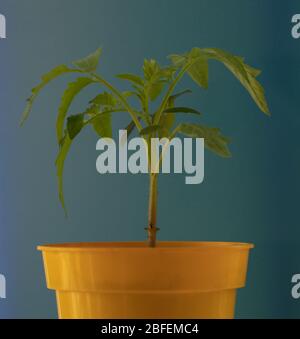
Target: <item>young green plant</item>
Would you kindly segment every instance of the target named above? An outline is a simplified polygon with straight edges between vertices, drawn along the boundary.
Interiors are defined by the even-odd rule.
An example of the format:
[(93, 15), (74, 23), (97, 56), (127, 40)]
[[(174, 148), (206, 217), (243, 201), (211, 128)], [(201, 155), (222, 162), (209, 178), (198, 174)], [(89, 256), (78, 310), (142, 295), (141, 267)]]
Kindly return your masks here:
[[(73, 66), (61, 65), (56, 67), (42, 77), (41, 82), (32, 89), (32, 94), (27, 100), (27, 104), (22, 116), (21, 125), (25, 122), (31, 111), (33, 103), (40, 92), (49, 82), (62, 75), (73, 73), (80, 75), (77, 79), (69, 83), (63, 94), (57, 115), (56, 128), (57, 141), (59, 149), (56, 162), (59, 196), (62, 205), (66, 212), (63, 191), (63, 176), (64, 164), (72, 142), (86, 126), (92, 126), (99, 137), (112, 137), (112, 115), (119, 112), (127, 112), (131, 119), (126, 127), (128, 136), (136, 129), (140, 136), (144, 138), (148, 151), (148, 163), (150, 168), (152, 156), (151, 149), (151, 138), (155, 137), (172, 139), (179, 134), (190, 137), (199, 138), (204, 138), (206, 148), (222, 157), (230, 157), (230, 152), (228, 147), (229, 139), (221, 134), (220, 129), (199, 124), (186, 122), (176, 124), (176, 115), (181, 114), (185, 115), (190, 114), (200, 116), (200, 112), (194, 108), (175, 105), (178, 98), (192, 91), (188, 89), (175, 92), (184, 75), (188, 75), (194, 82), (204, 89), (208, 88), (208, 60), (215, 60), (223, 63), (247, 90), (261, 111), (266, 114), (270, 115), (263, 88), (257, 80), (260, 71), (246, 64), (242, 58), (216, 48), (194, 48), (190, 51), (181, 55), (170, 55), (170, 65), (163, 67), (154, 59), (144, 60), (142, 76), (128, 73), (116, 75), (120, 79), (128, 82), (132, 85), (129, 91), (122, 92), (96, 72), (102, 51), (99, 47), (95, 52), (83, 59), (73, 62)], [(149, 192), (149, 204), (147, 232), (149, 246), (154, 247), (156, 243), (157, 223), (157, 188), (158, 174), (149, 172), (150, 181)], [(100, 85), (101, 91), (98, 95), (90, 100), (85, 110), (79, 114), (68, 115), (73, 99), (85, 88), (91, 85)], [(160, 98), (159, 108), (151, 112), (151, 103)], [(131, 96), (136, 99), (137, 105), (133, 106)]]

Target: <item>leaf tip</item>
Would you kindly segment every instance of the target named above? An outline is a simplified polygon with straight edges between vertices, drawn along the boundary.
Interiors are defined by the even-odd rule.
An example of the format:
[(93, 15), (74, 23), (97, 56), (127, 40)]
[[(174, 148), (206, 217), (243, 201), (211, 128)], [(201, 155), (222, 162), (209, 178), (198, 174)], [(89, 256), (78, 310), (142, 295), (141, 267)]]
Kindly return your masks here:
[(272, 115), (271, 111), (267, 108), (267, 109), (264, 113), (269, 117), (273, 116)]
[(19, 127), (23, 127), (26, 120), (26, 118), (22, 117), (21, 118), (19, 122)]

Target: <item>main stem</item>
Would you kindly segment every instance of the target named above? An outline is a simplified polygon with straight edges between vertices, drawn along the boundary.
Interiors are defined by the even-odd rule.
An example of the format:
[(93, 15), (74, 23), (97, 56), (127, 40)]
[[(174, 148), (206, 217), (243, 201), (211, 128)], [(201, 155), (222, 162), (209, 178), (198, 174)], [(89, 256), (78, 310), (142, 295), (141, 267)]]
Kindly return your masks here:
[(149, 247), (155, 247), (156, 245), (156, 234), (159, 229), (156, 227), (157, 211), (157, 181), (158, 175), (154, 173), (150, 173), (149, 198), (148, 220), (148, 226), (146, 229), (148, 233), (148, 243)]

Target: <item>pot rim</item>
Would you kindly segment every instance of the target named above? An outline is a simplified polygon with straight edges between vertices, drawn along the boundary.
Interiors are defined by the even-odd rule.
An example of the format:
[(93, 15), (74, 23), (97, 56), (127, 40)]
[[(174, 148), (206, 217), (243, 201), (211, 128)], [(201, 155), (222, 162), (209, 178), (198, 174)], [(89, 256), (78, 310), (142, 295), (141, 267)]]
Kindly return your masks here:
[(149, 247), (146, 241), (136, 241), (122, 242), (120, 241), (112, 242), (106, 241), (108, 242), (76, 242), (53, 244), (47, 244), (38, 246), (37, 249), (44, 252), (87, 252), (96, 251), (96, 252), (109, 250), (118, 251), (122, 250), (135, 251), (150, 251), (157, 250), (155, 251), (180, 250), (195, 250), (203, 248), (231, 248), (248, 250), (255, 247), (253, 243), (236, 242), (204, 241), (158, 241), (156, 247), (154, 248)]

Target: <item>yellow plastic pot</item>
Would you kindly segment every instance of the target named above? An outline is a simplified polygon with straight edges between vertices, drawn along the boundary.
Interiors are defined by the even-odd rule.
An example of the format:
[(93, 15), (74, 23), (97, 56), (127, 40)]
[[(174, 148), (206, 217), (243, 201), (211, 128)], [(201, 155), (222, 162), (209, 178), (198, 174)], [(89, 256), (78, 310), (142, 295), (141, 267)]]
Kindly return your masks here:
[(128, 318), (150, 318), (165, 319), (188, 318), (233, 318), (237, 288), (244, 287), (246, 276), (249, 250), (254, 245), (243, 243), (203, 242), (159, 242), (156, 248), (150, 248), (143, 242), (110, 242), (108, 243), (76, 243), (41, 246), (37, 248), (42, 251), (48, 288), (56, 291), (59, 318)]

